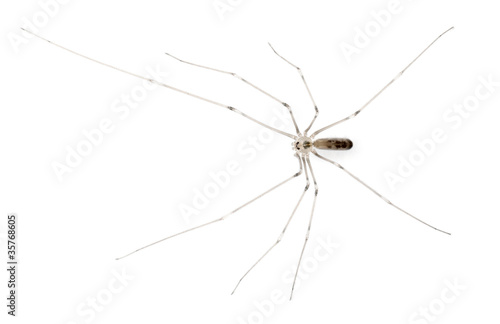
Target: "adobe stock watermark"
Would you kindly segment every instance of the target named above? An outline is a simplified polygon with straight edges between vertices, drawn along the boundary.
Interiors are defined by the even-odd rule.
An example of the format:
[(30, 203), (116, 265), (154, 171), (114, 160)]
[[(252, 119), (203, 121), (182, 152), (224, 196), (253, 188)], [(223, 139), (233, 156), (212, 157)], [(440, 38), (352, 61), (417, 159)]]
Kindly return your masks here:
[[(228, 161), (218, 170), (213, 170), (208, 173), (209, 180), (203, 184), (192, 189), (192, 194), (189, 203), (181, 203), (177, 206), (181, 216), (187, 225), (191, 225), (194, 216), (197, 216), (210, 205), (212, 201), (218, 197), (224, 190), (228, 190), (233, 179), (242, 173), (244, 169), (244, 165), (250, 163), (266, 150), (269, 144), (275, 139), (276, 135), (274, 132), (266, 128), (262, 128), (256, 134), (248, 136), (236, 146), (236, 156)], [(273, 115), (267, 124), (280, 130), (284, 130), (291, 122), (287, 109), (272, 108)]]
[[(48, 26), (51, 20), (59, 15), (61, 9), (71, 1), (69, 0), (40, 0), (38, 3), (39, 9), (34, 12), (30, 17), (25, 16), (21, 17), (21, 25), (19, 26), (34, 33), (38, 34), (40, 30)], [(16, 32), (9, 32), (7, 35), (9, 42), (16, 53), (20, 51), (21, 47), (27, 44), (34, 36), (22, 30), (16, 26)]]
[(75, 324), (92, 323), (98, 316), (100, 314), (110, 307), (115, 302), (118, 295), (124, 292), (134, 278), (134, 276), (128, 274), (125, 268), (123, 268), (119, 271), (113, 268), (110, 272), (110, 277), (105, 286), (86, 298), (75, 307), (75, 312), (77, 317), (70, 321), (66, 322), (66, 324)]
[[(282, 274), (282, 288), (277, 288), (272, 290), (267, 297), (261, 300), (253, 300), (253, 310), (246, 315), (241, 315), (237, 317), (237, 324), (261, 324), (274, 315), (279, 305), (289, 302), (291, 285), (292, 285), (297, 265), (292, 265)], [(316, 239), (315, 246), (308, 249), (308, 255), (306, 254), (303, 259), (297, 277), (295, 288), (296, 289), (304, 282), (320, 269), (321, 264), (329, 260), (335, 253), (341, 245), (333, 240), (329, 236), (325, 238), (321, 237)]]
[[(81, 165), (85, 158), (88, 158), (94, 150), (103, 143), (106, 135), (114, 132), (118, 123), (128, 118), (133, 110), (138, 109), (146, 100), (152, 91), (158, 89), (159, 85), (153, 82), (142, 80), (142, 82), (121, 95), (112, 101), (110, 105), (111, 115), (102, 119), (96, 123), (96, 126), (90, 129), (83, 129), (81, 136), (74, 145), (66, 145), (65, 150), (65, 157), (62, 161), (54, 160), (50, 164), (59, 182), (63, 182), (67, 174), (73, 173), (77, 167)], [(154, 68), (147, 66), (145, 69), (148, 77), (158, 82), (162, 82), (168, 73), (161, 69), (159, 65)]]
[(400, 0), (390, 0), (387, 4), (385, 9), (373, 10), (370, 13), (370, 19), (364, 23), (361, 27), (359, 25), (354, 27), (354, 35), (350, 41), (342, 41), (339, 45), (341, 51), (348, 64), (352, 62), (353, 56), (358, 55), (366, 48), (369, 46), (373, 39), (380, 35), (382, 31), (390, 25), (394, 18), (396, 16), (403, 12), (404, 7)]
[(219, 18), (222, 22), (225, 18), (226, 14), (232, 12), (241, 5), (244, 1), (245, 0), (213, 0), (212, 5)]
[(403, 183), (414, 174), (418, 167), (421, 166), (435, 153), (438, 146), (446, 142), (452, 132), (458, 130), (471, 115), (484, 105), (484, 102), (490, 99), (500, 87), (500, 82), (493, 79), (493, 75), (491, 74), (486, 77), (482, 76), (478, 76), (478, 82), (470, 94), (465, 97), (461, 101), (446, 109), (442, 115), (442, 126), (435, 127), (427, 136), (414, 141), (414, 149), (406, 156), (399, 155), (397, 158), (398, 164), (396, 171), (385, 171), (384, 177), (391, 191), (395, 190), (396, 185)]
[(429, 301), (429, 303), (424, 306), (420, 306), (417, 311), (411, 314), (408, 320), (408, 324), (427, 324), (436, 322), (456, 301), (467, 288), (457, 277), (452, 280), (444, 280), (443, 287), (439, 295), (435, 298)]

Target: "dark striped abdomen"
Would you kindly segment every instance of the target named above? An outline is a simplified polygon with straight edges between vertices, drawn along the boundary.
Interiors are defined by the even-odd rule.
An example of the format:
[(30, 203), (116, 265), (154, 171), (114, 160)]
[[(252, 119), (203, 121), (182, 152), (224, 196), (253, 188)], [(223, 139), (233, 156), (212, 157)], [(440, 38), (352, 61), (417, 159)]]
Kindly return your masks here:
[(313, 144), (315, 148), (319, 149), (338, 150), (347, 150), (351, 149), (353, 145), (352, 141), (346, 138), (322, 138), (324, 139), (319, 139), (315, 140)]

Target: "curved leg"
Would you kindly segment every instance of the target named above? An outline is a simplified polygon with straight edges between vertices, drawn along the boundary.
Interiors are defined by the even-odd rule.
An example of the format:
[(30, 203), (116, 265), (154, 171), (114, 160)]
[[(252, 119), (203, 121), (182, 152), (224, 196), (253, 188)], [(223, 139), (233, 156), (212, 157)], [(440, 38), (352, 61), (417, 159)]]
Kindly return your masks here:
[(330, 160), (318, 154), (317, 152), (313, 152), (313, 154), (326, 161), (331, 163), (345, 172), (353, 178), (371, 191), (384, 201), (395, 208), (409, 216), (422, 223), (436, 230), (445, 234), (451, 235), (450, 233), (439, 229), (425, 222), (406, 211), (396, 205), (395, 205), (385, 197), (376, 191), (361, 180), (356, 176), (344, 168), (343, 166), (336, 162), (332, 160)]
[(403, 74), (417, 59), (424, 53), (442, 36), (446, 33), (454, 28), (453, 26), (441, 34), (433, 41), (416, 57), (401, 71), (387, 84), (368, 101), (362, 107), (352, 114), (336, 122), (326, 126), (318, 130), (310, 136), (313, 137), (322, 132), (334, 126), (350, 119), (356, 116), (374, 100), (387, 88)]
[(307, 84), (304, 76), (301, 69), (297, 66), (292, 63), (279, 54), (272, 46), (270, 43), (268, 43), (271, 48), (277, 56), (278, 56), (297, 70), (305, 86), (311, 100), (314, 106), (315, 112), (315, 114), (310, 124), (306, 129), (304, 132), (305, 137), (312, 126), (317, 117), (318, 117), (319, 111), (314, 99), (309, 88)]
[(164, 53), (167, 55), (180, 62), (190, 65), (213, 71), (232, 76), (238, 79), (254, 88), (269, 97), (281, 104), (289, 111), (292, 120), (296, 130), (297, 135), (299, 135), (300, 131), (297, 124), (292, 111), (291, 107), (286, 103), (280, 100), (269, 93), (258, 87), (254, 84), (248, 81), (237, 74), (236, 73), (222, 70), (206, 66), (190, 62), (180, 59), (168, 53)]
[[(257, 264), (281, 241), (285, 233), (285, 232), (288, 227), (300, 204), (306, 192), (309, 188), (309, 179), (307, 171), (307, 167), (305, 167), (306, 186), (305, 186), (304, 190), (299, 199), (295, 207), (286, 224), (278, 238), (276, 242), (258, 259), (240, 279), (231, 294), (235, 294), (234, 293), (242, 281)], [(302, 157), (303, 164), (305, 165), (306, 163), (304, 159)]]
[(303, 169), (303, 164), (301, 159), (299, 157), (300, 170), (292, 176), (276, 185), (244, 204), (233, 210), (227, 214), (217, 219), (211, 221), (189, 229), (183, 231), (151, 243), (134, 251), (116, 259), (119, 260), (131, 255), (142, 250), (159, 243), (167, 240), (174, 237), (206, 226), (223, 220), (235, 213), (241, 209), (257, 200), (263, 196), (281, 186), (294, 178), (298, 177), (302, 173)]
[(86, 56), (57, 44), (34, 33), (21, 27), (24, 31), (53, 45), (71, 53), (86, 59), (107, 67), (135, 77), (172, 90), (209, 103), (225, 108), (238, 114), (258, 124), (282, 135), (295, 139), (296, 136), (280, 130), (271, 126), (265, 124), (249, 116), (235, 108), (201, 96), (186, 91), (166, 84), (147, 77), (136, 74), (111, 65)]
[(315, 208), (316, 201), (318, 193), (318, 187), (313, 171), (310, 161), (308, 156), (306, 156), (307, 167), (306, 165), (305, 168), (309, 167), (315, 188), (314, 199), (311, 212), (308, 226), (303, 246), (300, 256), (293, 282), (290, 295), (290, 301), (292, 298), (298, 272), (299, 271), (301, 262), (307, 242), (308, 242), (312, 222)]

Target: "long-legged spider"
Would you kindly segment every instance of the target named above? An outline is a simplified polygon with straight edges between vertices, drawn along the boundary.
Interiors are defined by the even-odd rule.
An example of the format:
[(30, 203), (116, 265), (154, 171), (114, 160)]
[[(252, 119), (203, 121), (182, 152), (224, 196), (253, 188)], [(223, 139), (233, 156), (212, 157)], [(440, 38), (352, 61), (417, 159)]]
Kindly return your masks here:
[(291, 290), (290, 299), (292, 298), (297, 276), (305, 248), (309, 238), (318, 192), (318, 187), (310, 159), (311, 154), (336, 166), (371, 191), (388, 204), (416, 220), (444, 234), (450, 234), (431, 225), (418, 218), (394, 204), (389, 200), (338, 163), (317, 153), (316, 149), (337, 150), (351, 150), (353, 143), (347, 138), (315, 138), (318, 134), (332, 127), (355, 117), (396, 80), (425, 52), (442, 36), (454, 27), (451, 27), (436, 38), (401, 71), (358, 110), (346, 117), (308, 134), (319, 114), (318, 108), (300, 68), (283, 57), (269, 44), (274, 53), (298, 71), (311, 100), (315, 110), (314, 116), (307, 128), (301, 133), (295, 119), (291, 107), (287, 104), (235, 73), (217, 69), (181, 60), (167, 53), (171, 57), (183, 63), (225, 74), (235, 77), (250, 86), (283, 105), (289, 112), (295, 128), (296, 136), (263, 123), (242, 112), (234, 107), (206, 98), (134, 73), (116, 67), (99, 61), (76, 52), (48, 40), (27, 30), (23, 30), (60, 48), (79, 56), (105, 66), (135, 77), (187, 95), (229, 110), (275, 132), (293, 139), (292, 146), (299, 163), (299, 170), (290, 177), (281, 182), (225, 215), (219, 218), (164, 238), (140, 248), (117, 259), (118, 260), (151, 246), (174, 237), (205, 226), (221, 221), (270, 192), (303, 174), (305, 175), (306, 184), (303, 191), (296, 204), (294, 209), (282, 231), (275, 242), (249, 269), (241, 278), (234, 289), (232, 294), (248, 274), (282, 239), (294, 215), (310, 185), (310, 176), (314, 185), (314, 198), (304, 241)]

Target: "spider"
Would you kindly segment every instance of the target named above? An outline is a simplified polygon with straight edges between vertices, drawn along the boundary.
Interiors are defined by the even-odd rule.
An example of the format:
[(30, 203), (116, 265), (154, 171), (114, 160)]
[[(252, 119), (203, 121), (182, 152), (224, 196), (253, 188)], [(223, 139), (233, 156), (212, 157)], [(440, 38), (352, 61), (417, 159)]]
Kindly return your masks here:
[(310, 159), (311, 154), (329, 163), (340, 169), (372, 192), (388, 204), (425, 225), (447, 235), (452, 235), (427, 223), (394, 204), (389, 200), (338, 163), (319, 154), (316, 150), (350, 150), (353, 146), (352, 141), (346, 138), (315, 138), (322, 132), (355, 117), (361, 112), (374, 100), (394, 82), (424, 53), (442, 36), (455, 27), (451, 27), (438, 36), (423, 50), (401, 71), (358, 110), (346, 117), (308, 134), (319, 114), (319, 110), (308, 86), (301, 69), (283, 57), (269, 44), (274, 53), (291, 66), (296, 69), (300, 76), (311, 100), (315, 111), (314, 116), (306, 129), (302, 132), (299, 128), (294, 117), (292, 109), (289, 105), (233, 72), (226, 71), (182, 60), (170, 54), (164, 53), (172, 58), (186, 64), (228, 75), (240, 80), (281, 104), (288, 110), (295, 129), (295, 134), (291, 134), (263, 123), (242, 112), (236, 108), (157, 81), (119, 68), (86, 56), (57, 44), (28, 30), (22, 29), (26, 32), (31, 34), (64, 50), (94, 62), (132, 76), (184, 94), (223, 108), (240, 115), (262, 126), (282, 135), (293, 139), (292, 147), (299, 164), (299, 171), (293, 175), (223, 216), (219, 218), (169, 236), (144, 246), (117, 259), (119, 260), (144, 249), (174, 237), (206, 226), (223, 220), (272, 191), (293, 179), (305, 174), (305, 186), (286, 224), (276, 240), (248, 270), (240, 279), (231, 294), (233, 294), (247, 275), (282, 239), (292, 219), (304, 196), (310, 187), (310, 178), (314, 186), (314, 197), (306, 233), (290, 293), (290, 300), (292, 299), (298, 272), (309, 237), (318, 193), (318, 187)]

